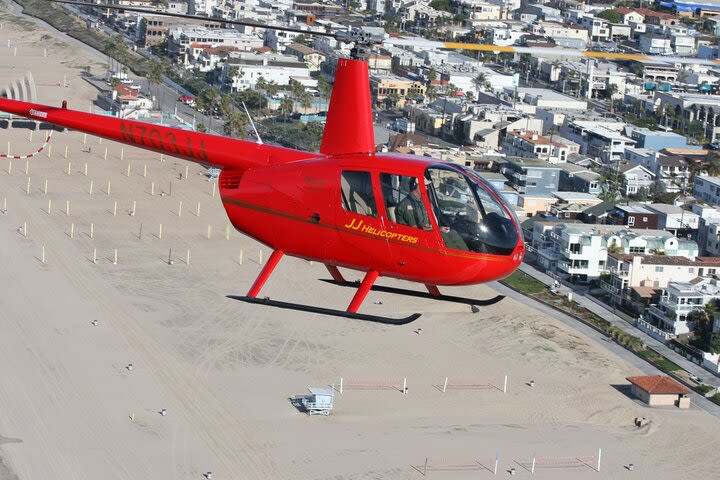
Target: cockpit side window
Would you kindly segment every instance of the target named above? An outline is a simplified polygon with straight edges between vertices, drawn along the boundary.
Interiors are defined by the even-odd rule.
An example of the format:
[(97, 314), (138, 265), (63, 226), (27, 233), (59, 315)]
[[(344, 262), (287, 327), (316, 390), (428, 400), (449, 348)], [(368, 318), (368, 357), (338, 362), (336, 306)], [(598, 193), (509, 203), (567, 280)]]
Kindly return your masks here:
[(371, 177), (370, 172), (346, 170), (341, 173), (341, 197), (343, 208), (347, 211), (373, 217), (377, 217), (377, 208), (372, 186)]
[(432, 230), (427, 210), (421, 194), (420, 181), (417, 177), (406, 176), (386, 173), (381, 173), (380, 177), (381, 187), (385, 204), (388, 218), (391, 222), (425, 230)]

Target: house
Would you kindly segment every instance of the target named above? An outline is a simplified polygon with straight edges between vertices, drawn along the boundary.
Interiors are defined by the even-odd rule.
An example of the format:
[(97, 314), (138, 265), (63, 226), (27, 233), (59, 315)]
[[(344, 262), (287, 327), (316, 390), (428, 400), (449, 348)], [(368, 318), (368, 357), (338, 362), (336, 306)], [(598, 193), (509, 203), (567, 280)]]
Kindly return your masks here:
[(396, 96), (398, 106), (403, 106), (407, 100), (407, 96), (414, 97), (421, 97), (425, 95), (426, 89), (424, 82), (417, 80), (402, 77), (389, 73), (377, 73), (370, 75), (370, 84), (373, 97), (377, 103), (381, 103), (389, 97)]
[(516, 130), (508, 132), (505, 138), (502, 147), (504, 152), (509, 156), (514, 156), (526, 158), (535, 158), (553, 164), (565, 162), (569, 153), (569, 147), (561, 143), (552, 140), (537, 133), (524, 130)]
[(580, 19), (579, 23), (589, 31), (590, 40), (596, 42), (608, 40), (610, 37), (610, 23), (606, 20), (591, 16), (585, 16)]
[(675, 406), (682, 409), (686, 409), (690, 407), (689, 389), (667, 376), (658, 375), (656, 376), (644, 376), (626, 377), (632, 386), (631, 391), (634, 396), (650, 406)]
[(580, 192), (596, 195), (600, 193), (600, 174), (575, 164), (567, 162), (559, 165), (561, 169), (559, 187), (561, 191)]
[(639, 42), (640, 50), (651, 55), (668, 55), (673, 53), (671, 42), (671, 39), (662, 35), (655, 33), (647, 33), (639, 36)]
[(608, 201), (604, 201), (599, 204), (586, 208), (578, 215), (577, 219), (586, 224), (602, 224), (607, 223), (607, 218), (610, 213), (615, 207), (615, 202)]
[(326, 60), (326, 55), (312, 48), (302, 44), (296, 43), (291, 43), (285, 47), (285, 55), (294, 56), (300, 61), (304, 62), (310, 72), (316, 72), (320, 71), (322, 63)]
[(655, 174), (647, 168), (641, 165), (632, 163), (626, 163), (617, 168), (618, 173), (623, 175), (622, 183), (624, 188), (624, 196), (633, 195), (638, 193), (643, 189), (649, 190), (650, 186), (654, 184)]
[[(604, 163), (611, 163), (620, 159), (624, 158), (625, 149), (630, 146), (634, 146), (636, 141), (623, 135), (620, 132), (625, 125), (624, 123), (598, 122), (588, 121), (570, 120), (565, 123), (560, 133), (567, 137), (571, 140), (580, 143), (582, 147), (581, 153), (598, 158)], [(611, 128), (612, 125), (617, 128)]]
[(658, 214), (658, 224), (657, 228), (671, 232), (676, 235), (683, 234), (688, 234), (699, 229), (700, 216), (695, 213), (686, 210), (680, 207), (673, 205), (655, 203), (647, 206), (648, 209)]
[(105, 110), (111, 111), (113, 115), (122, 118), (135, 118), (146, 115), (153, 109), (153, 101), (140, 94), (140, 87), (122, 83), (113, 87), (109, 94), (99, 94), (96, 103)]
[(600, 286), (610, 298), (610, 303), (619, 306), (623, 306), (640, 314), (645, 314), (651, 303), (657, 303), (660, 299), (661, 289), (666, 288), (672, 281), (688, 282), (698, 277), (714, 275), (716, 271), (720, 271), (720, 258), (708, 257), (697, 257), (693, 259), (679, 256), (656, 255), (645, 249), (639, 253), (631, 253), (609, 252), (607, 260), (607, 275), (601, 278)]
[[(552, 226), (552, 231), (542, 231), (538, 233), (550, 238), (552, 245), (543, 251), (539, 250), (538, 255), (557, 259), (557, 273), (571, 281), (588, 281), (596, 279), (602, 274), (607, 272), (607, 257), (609, 252), (640, 253), (652, 250), (664, 253), (669, 256), (683, 256), (689, 258), (696, 258), (698, 251), (696, 242), (682, 240), (662, 230), (643, 230), (629, 229), (625, 226), (574, 224), (559, 223)], [(535, 237), (532, 243), (537, 243)]]
[(616, 225), (624, 225), (631, 228), (642, 229), (658, 229), (658, 214), (641, 205), (617, 205), (614, 210), (609, 213), (606, 223)]
[(718, 280), (714, 278), (700, 277), (688, 282), (670, 282), (663, 291), (660, 302), (649, 307), (647, 322), (651, 325), (658, 328), (663, 336), (669, 338), (691, 332), (691, 327), (688, 323), (688, 317), (692, 311), (703, 309), (711, 301), (717, 299), (720, 295), (720, 285)]
[(697, 240), (703, 255), (707, 255), (720, 256), (720, 208), (707, 205), (700, 203), (692, 204), (692, 211), (700, 216)]
[(695, 178), (693, 190), (693, 196), (699, 200), (701, 200), (713, 206), (720, 206), (720, 177), (713, 177), (705, 175), (700, 175)]
[(309, 79), (310, 73), (305, 63), (299, 61), (294, 57), (277, 54), (261, 54), (246, 52), (230, 52), (221, 72), (220, 79), (230, 92), (235, 92), (255, 88), (257, 81), (261, 78), (268, 82), (274, 82), (280, 85), (289, 85), (291, 79), (295, 79), (301, 83), (306, 83), (303, 79)]
[(179, 25), (171, 27), (168, 32), (168, 55), (177, 63), (188, 69), (194, 68), (194, 61), (204, 48), (231, 47), (237, 50), (249, 52), (257, 49), (263, 46), (263, 39), (254, 35), (241, 33), (233, 29), (211, 29), (194, 26)]
[(572, 192), (554, 192), (553, 195), (558, 199), (558, 203), (553, 204), (550, 208), (550, 213), (561, 219), (576, 219), (588, 208), (603, 202), (597, 196), (584, 193)]
[(544, 214), (549, 212), (552, 205), (558, 202), (558, 198), (551, 195), (533, 194), (519, 194), (518, 206), (524, 210), (526, 216), (533, 216), (537, 214)]
[(513, 158), (509, 158), (501, 168), (501, 172), (509, 179), (509, 184), (517, 190), (520, 194), (541, 195), (549, 195), (550, 193), (558, 190), (559, 182), (559, 167), (542, 160), (535, 159)]
[(618, 7), (614, 9), (620, 16), (622, 23), (626, 25), (637, 24), (644, 23), (645, 18), (643, 14), (635, 9), (632, 9), (624, 7)]
[(634, 127), (630, 133), (630, 137), (636, 142), (635, 147), (640, 148), (652, 149), (658, 151), (668, 148), (676, 148), (680, 149), (693, 148), (686, 143), (688, 139), (685, 135), (681, 135), (673, 132), (658, 130), (654, 131), (646, 128), (640, 128)]

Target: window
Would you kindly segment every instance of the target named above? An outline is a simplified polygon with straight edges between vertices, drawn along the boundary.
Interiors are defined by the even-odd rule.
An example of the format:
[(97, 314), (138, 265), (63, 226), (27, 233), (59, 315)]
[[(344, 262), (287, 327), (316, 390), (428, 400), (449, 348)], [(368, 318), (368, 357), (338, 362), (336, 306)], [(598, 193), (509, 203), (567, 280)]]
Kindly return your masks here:
[(635, 217), (633, 216), (629, 216), (628, 219), (628, 226), (633, 226), (635, 222)]
[[(384, 173), (383, 172), (380, 176), (381, 188), (388, 218), (392, 223), (398, 223), (418, 228), (430, 229), (430, 224), (429, 220), (423, 199), (419, 195), (419, 178), (413, 177)], [(418, 187), (418, 193), (414, 194), (410, 193)]]
[(643, 217), (642, 221), (645, 223), (648, 222), (648, 217)]
[(341, 177), (341, 192), (343, 208), (347, 211), (356, 213), (368, 216), (377, 217), (377, 209), (372, 187), (370, 172), (358, 171), (343, 171)]
[(662, 266), (656, 266), (655, 268), (655, 272), (658, 273), (662, 272), (664, 271), (664, 267)]
[(629, 246), (629, 253), (634, 254), (632, 253), (639, 254), (644, 254), (645, 252), (645, 247), (635, 247), (631, 246), (630, 248)]

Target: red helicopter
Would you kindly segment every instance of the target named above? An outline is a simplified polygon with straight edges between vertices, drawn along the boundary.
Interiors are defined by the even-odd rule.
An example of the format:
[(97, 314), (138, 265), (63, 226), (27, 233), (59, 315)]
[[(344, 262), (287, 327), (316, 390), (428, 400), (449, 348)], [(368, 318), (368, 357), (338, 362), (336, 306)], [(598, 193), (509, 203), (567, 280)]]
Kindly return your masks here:
[[(378, 277), (390, 277), (425, 284), (428, 293), (388, 288), (383, 290), (476, 305), (498, 302), (502, 296), (485, 301), (443, 296), (437, 287), (478, 284), (499, 279), (511, 274), (522, 261), (525, 251), (517, 218), (502, 196), (475, 171), (453, 163), (425, 157), (376, 153), (367, 62), (357, 59), (357, 46), (352, 58), (339, 60), (319, 154), (80, 112), (69, 109), (64, 101), (61, 108), (0, 98), (0, 110), (202, 164), (221, 168), (218, 190), (232, 226), (274, 250), (246, 296), (228, 296), (238, 300), (390, 324), (406, 324), (420, 317), (417, 313), (401, 319), (358, 313), (360, 306)], [(336, 284), (358, 286), (355, 295), (345, 311), (258, 298), (262, 288), (284, 254), (324, 263)], [(365, 272), (361, 284), (346, 282), (339, 267)], [(361, 42), (361, 34), (351, 40)]]
[[(682, 57), (654, 57), (645, 55), (543, 48), (510, 47), (429, 41), (415, 38), (375, 38), (363, 30), (329, 33), (286, 27), (268, 26), (245, 20), (220, 20), (227, 23), (324, 36), (355, 44), (349, 59), (339, 59), (320, 152), (308, 152), (73, 111), (64, 102), (60, 108), (0, 98), (0, 110), (222, 169), (218, 183), (222, 201), (233, 227), (274, 249), (272, 254), (246, 296), (227, 297), (248, 302), (391, 324), (406, 324), (421, 316), (416, 313), (400, 319), (357, 313), (370, 289), (476, 305), (488, 305), (501, 300), (503, 296), (482, 300), (442, 295), (437, 287), (478, 284), (500, 279), (512, 273), (522, 262), (525, 252), (518, 220), (502, 196), (475, 171), (450, 162), (425, 157), (375, 153), (367, 62), (358, 58), (371, 44), (420, 45), (437, 48), (459, 48), (500, 52), (674, 63), (714, 64), (719, 61)], [(257, 298), (263, 286), (284, 254), (324, 263), (336, 284), (357, 287), (355, 295), (345, 311)], [(205, 17), (113, 5), (53, 0), (57, 3), (207, 20)], [(380, 275), (424, 284), (428, 293), (373, 285)], [(360, 285), (345, 281), (339, 267), (365, 272)]]

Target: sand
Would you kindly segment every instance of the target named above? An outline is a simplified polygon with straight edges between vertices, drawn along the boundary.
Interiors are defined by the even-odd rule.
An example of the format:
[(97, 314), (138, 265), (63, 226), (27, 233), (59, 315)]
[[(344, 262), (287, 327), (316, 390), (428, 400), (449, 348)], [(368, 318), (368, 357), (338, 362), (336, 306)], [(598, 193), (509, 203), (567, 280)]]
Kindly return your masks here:
[[(417, 322), (399, 328), (330, 317), (272, 309), (228, 300), (225, 295), (244, 294), (260, 269), (259, 251), (266, 261), (271, 250), (233, 230), (226, 241), (227, 217), (201, 167), (191, 164), (188, 180), (177, 180), (188, 163), (126, 147), (120, 161), (120, 145), (74, 132), (54, 135), (51, 154), (32, 158), (27, 176), (24, 161), (0, 160), (0, 202), (7, 196), (8, 213), (0, 216), (0, 289), (0, 457), (9, 470), (0, 477), (71, 479), (197, 478), (211, 470), (214, 478), (309, 479), (419, 478), (426, 458), (491, 462), (498, 453), (501, 474), (513, 466), (525, 477), (531, 456), (591, 456), (604, 449), (601, 475), (588, 466), (537, 468), (538, 479), (625, 478), (627, 463), (635, 463), (634, 478), (680, 478), (715, 475), (717, 419), (699, 410), (648, 409), (614, 387), (627, 384), (624, 377), (640, 373), (604, 348), (529, 306), (507, 299), (474, 315), (465, 307), (371, 292), (362, 310), (369, 313), (402, 315), (417, 311), (425, 313)], [(0, 33), (0, 85), (30, 69), (40, 87), (39, 101), (56, 105), (66, 98), (71, 108), (86, 111), (96, 91), (77, 76), (83, 64), (99, 73), (103, 59), (66, 45), (40, 28), (18, 27), (5, 18)], [(328, 276), (321, 264), (285, 258), (262, 292), (278, 299), (343, 308), (354, 292), (317, 281)], [(295, 410), (287, 398), (306, 392), (306, 387), (338, 384), (341, 376), (380, 379), (408, 377), (408, 395), (395, 390), (347, 390), (337, 397), (330, 417), (310, 417)], [(445, 377), (500, 377), (509, 376), (507, 394), (494, 389), (439, 391)], [(31, 153), (41, 142), (38, 132), (30, 142), (28, 130), (0, 131), (0, 151), (10, 140), (12, 153)], [(491, 475), (486, 471), (429, 471), (428, 477), (460, 479)], [(449, 290), (454, 294), (484, 298), (496, 295), (489, 286)], [(635, 417), (647, 417), (651, 423), (640, 430), (632, 425)], [(17, 58), (6, 46), (8, 39), (21, 42)], [(71, 87), (56, 86), (67, 74)], [(27, 238), (16, 229), (27, 221)], [(42, 57), (42, 47), (49, 48), (50, 58)], [(166, 263), (171, 248), (174, 265)], [(24, 192), (31, 176), (31, 194)], [(128, 215), (135, 200), (136, 215)]]

